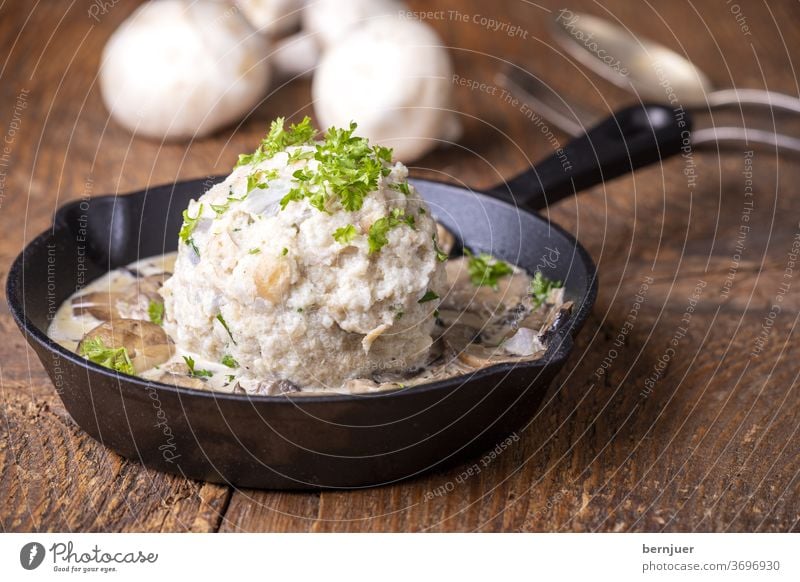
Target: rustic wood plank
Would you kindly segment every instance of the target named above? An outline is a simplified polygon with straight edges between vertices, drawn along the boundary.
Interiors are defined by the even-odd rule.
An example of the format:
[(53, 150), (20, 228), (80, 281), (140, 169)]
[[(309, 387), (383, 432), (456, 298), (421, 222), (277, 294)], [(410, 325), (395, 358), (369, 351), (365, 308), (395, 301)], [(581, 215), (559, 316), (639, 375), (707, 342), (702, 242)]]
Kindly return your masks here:
[[(465, 475), (471, 463), (387, 487), (351, 492), (295, 493), (240, 490), (154, 473), (105, 449), (80, 431), (61, 405), (43, 371), (11, 321), (4, 302), (0, 311), (0, 508), (0, 529), (13, 531), (797, 531), (800, 495), (796, 342), (800, 302), (795, 279), (759, 355), (751, 356), (786, 272), (788, 251), (798, 230), (797, 191), (800, 163), (759, 149), (752, 158), (753, 208), (744, 243), (737, 238), (745, 206), (744, 148), (722, 153), (696, 151), (691, 160), (675, 159), (593, 189), (546, 211), (551, 219), (576, 234), (593, 255), (601, 272), (601, 295), (570, 362), (551, 389), (545, 404), (516, 442)], [(49, 225), (55, 208), (71, 199), (226, 172), (239, 152), (250, 148), (273, 116), (311, 113), (308, 82), (295, 83), (273, 94), (242, 126), (187, 145), (135, 139), (107, 119), (94, 79), (103, 43), (135, 3), (118, 3), (97, 25), (85, 15), (89, 1), (35, 8), (17, 0), (0, 6), (0, 78), (0, 133), (6, 133), (15, 101), (22, 91), (27, 96), (0, 201), (0, 273), (28, 240)], [(791, 26), (797, 7), (792, 1), (742, 6), (752, 34), (746, 36), (724, 4), (710, 0), (653, 5), (614, 1), (575, 0), (573, 8), (613, 18), (688, 55), (721, 86), (762, 87), (798, 94), (793, 65), (800, 56), (800, 30)], [(559, 3), (439, 1), (435, 7), (522, 25), (527, 38), (513, 37), (452, 18), (431, 21), (451, 48), (458, 75), (490, 84), (504, 59), (534, 70), (567, 98), (606, 112), (631, 102), (631, 97), (577, 68), (548, 37), (546, 22)], [(554, 146), (519, 109), (493, 95), (457, 87), (454, 92), (465, 130), (458, 146), (439, 150), (414, 164), (414, 174), (486, 188), (552, 152)], [(753, 113), (745, 117), (749, 125), (798, 133), (800, 121)], [(704, 283), (688, 324), (681, 323), (699, 280)], [(714, 113), (716, 123), (742, 123), (740, 112)], [(620, 336), (635, 305), (639, 305), (628, 335)], [(683, 171), (691, 166), (697, 183), (692, 189)], [(414, 0), (413, 9), (431, 10), (429, 3)], [(672, 338), (675, 352), (661, 368)], [(644, 281), (649, 281), (642, 301), (636, 302)]]

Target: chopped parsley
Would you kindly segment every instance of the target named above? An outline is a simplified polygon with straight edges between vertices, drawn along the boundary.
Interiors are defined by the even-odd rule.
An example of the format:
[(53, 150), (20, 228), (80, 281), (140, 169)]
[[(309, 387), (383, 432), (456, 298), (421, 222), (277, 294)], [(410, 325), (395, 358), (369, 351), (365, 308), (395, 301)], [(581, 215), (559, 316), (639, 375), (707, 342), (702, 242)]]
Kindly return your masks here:
[(290, 203), (307, 199), (310, 205), (320, 211), (327, 212), (329, 204), (337, 203), (345, 210), (350, 212), (360, 210), (367, 195), (378, 188), (379, 180), (390, 174), (391, 149), (379, 146), (370, 146), (366, 138), (357, 137), (353, 135), (357, 125), (352, 121), (348, 129), (338, 128), (329, 128), (321, 142), (316, 144), (313, 158), (320, 163), (314, 172), (299, 168), (293, 175), (296, 184), (281, 201), (282, 210)]
[(225, 366), (229, 368), (238, 368), (239, 364), (232, 355), (227, 354), (222, 357), (221, 363)]
[(262, 170), (256, 171), (249, 175), (247, 179), (247, 193), (257, 188), (260, 189), (264, 189), (268, 188), (269, 184), (268, 182), (277, 178), (279, 174), (278, 169), (273, 169), (269, 170)]
[(188, 356), (182, 356), (189, 370), (190, 376), (200, 378), (213, 376), (213, 372), (209, 370), (204, 369), (200, 370), (195, 368), (195, 361), (192, 357)]
[(465, 249), (465, 253), (468, 257), (468, 271), (472, 283), (476, 286), (490, 286), (497, 289), (499, 279), (513, 273), (513, 269), (509, 264), (497, 259), (491, 255), (486, 253), (482, 253), (476, 256)]
[(127, 374), (134, 375), (135, 371), (129, 356), (125, 347), (115, 348), (110, 348), (104, 345), (103, 341), (99, 338), (91, 338), (81, 342), (80, 347), (80, 354), (95, 363), (110, 369)]
[(388, 216), (380, 218), (373, 223), (369, 229), (368, 236), (369, 254), (380, 251), (382, 247), (388, 243), (388, 235), (389, 231), (403, 224), (408, 225), (411, 229), (415, 228), (415, 224), (414, 217), (410, 215), (406, 216), (402, 209), (394, 208)]
[(222, 314), (220, 313), (216, 316), (216, 320), (219, 321), (229, 336), (234, 345), (237, 345), (237, 343), (233, 337), (230, 329)]
[(150, 301), (148, 307), (148, 312), (149, 320), (153, 323), (157, 325), (162, 325), (163, 321), (164, 311), (164, 303), (155, 301)]
[(210, 206), (215, 213), (219, 216), (226, 212), (229, 208), (231, 200), (230, 197), (225, 203), (217, 205), (212, 203)]
[(236, 167), (244, 165), (259, 163), (269, 158), (291, 146), (310, 144), (316, 135), (316, 130), (312, 127), (310, 118), (306, 115), (300, 123), (291, 125), (287, 130), (285, 126), (285, 118), (281, 117), (272, 122), (267, 135), (255, 151), (251, 154), (243, 154), (239, 156)]
[(433, 235), (433, 241), (434, 249), (438, 261), (443, 262), (447, 261), (449, 257), (448, 253), (447, 253), (440, 248), (436, 239), (436, 235)]
[(546, 303), (547, 303), (550, 293), (553, 289), (557, 289), (563, 287), (563, 283), (559, 281), (554, 281), (544, 276), (541, 272), (537, 271), (532, 279), (531, 284), (530, 292), (532, 296), (534, 305), (537, 308)]
[(339, 228), (334, 231), (333, 236), (335, 241), (342, 245), (346, 245), (352, 241), (357, 235), (356, 228), (351, 224)]
[(237, 198), (233, 194), (232, 190), (231, 190), (225, 202), (221, 204), (210, 204), (210, 206), (215, 213), (219, 216), (223, 214), (229, 209), (232, 202), (242, 202), (247, 198), (249, 191), (242, 196)]
[(196, 217), (190, 217), (188, 209), (183, 211), (183, 223), (179, 233), (179, 239), (186, 244), (192, 247), (199, 256), (199, 251), (196, 246), (192, 237), (193, 232), (201, 218), (203, 208), (203, 204), (200, 204)]
[(433, 291), (429, 290), (428, 290), (418, 302), (420, 304), (432, 301), (439, 298), (439, 295)]
[(314, 151), (309, 150), (305, 150), (298, 148), (289, 153), (288, 158), (288, 163), (291, 164), (300, 161), (304, 160), (308, 160), (314, 158)]
[(253, 248), (248, 251), (248, 254), (253, 255), (259, 254), (261, 253), (261, 249), (259, 248)]
[(288, 253), (288, 248), (284, 247), (281, 252), (281, 256), (286, 256)]
[(402, 193), (406, 196), (410, 196), (410, 192), (409, 183), (406, 181), (402, 182), (389, 184), (389, 187)]

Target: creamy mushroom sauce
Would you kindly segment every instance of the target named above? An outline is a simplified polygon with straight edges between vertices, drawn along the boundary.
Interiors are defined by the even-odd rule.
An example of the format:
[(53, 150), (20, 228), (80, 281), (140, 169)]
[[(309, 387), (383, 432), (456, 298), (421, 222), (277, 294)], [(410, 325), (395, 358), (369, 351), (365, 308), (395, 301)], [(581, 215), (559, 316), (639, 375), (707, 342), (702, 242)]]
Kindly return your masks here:
[[(280, 394), (365, 393), (412, 386), (470, 373), (496, 363), (530, 361), (542, 357), (545, 352), (550, 329), (570, 315), (572, 304), (564, 301), (563, 288), (552, 288), (541, 305), (531, 294), (532, 277), (520, 268), (512, 266), (513, 272), (499, 279), (496, 287), (474, 285), (467, 270), (468, 257), (449, 258), (446, 265), (449, 292), (440, 303), (434, 339), (426, 367), (400, 374), (376, 371), (371, 378), (350, 379), (342, 387), (298, 386), (285, 380), (251, 379), (244, 370), (207, 360), (196, 354), (179, 352), (160, 326), (152, 322), (149, 310), (151, 302), (162, 303), (157, 289), (172, 272), (176, 252), (144, 259), (108, 273), (74, 294), (60, 307), (48, 329), (48, 336), (66, 348), (79, 353), (80, 343), (85, 337), (100, 337), (107, 347), (126, 345), (136, 375), (146, 379), (179, 386), (230, 393), (273, 395)], [(446, 253), (453, 246), (452, 234), (439, 227), (439, 239)], [(194, 370), (192, 374), (185, 357), (193, 359)]]

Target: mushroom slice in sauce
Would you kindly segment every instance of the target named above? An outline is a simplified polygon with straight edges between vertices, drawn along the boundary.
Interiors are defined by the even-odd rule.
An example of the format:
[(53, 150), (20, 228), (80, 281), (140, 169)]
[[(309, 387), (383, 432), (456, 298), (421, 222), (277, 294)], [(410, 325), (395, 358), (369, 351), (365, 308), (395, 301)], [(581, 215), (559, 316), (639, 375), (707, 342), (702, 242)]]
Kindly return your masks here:
[(502, 312), (524, 302), (529, 300), (530, 278), (525, 273), (518, 269), (513, 273), (498, 280), (496, 289), (490, 286), (475, 286), (470, 279), (467, 257), (460, 257), (449, 260), (446, 264), (446, 271), (449, 290), (443, 300), (441, 309), (454, 309), (460, 311), (465, 310), (488, 318), (498, 315)]
[(198, 389), (206, 389), (206, 384), (202, 379), (190, 376), (191, 375), (167, 371), (164, 371), (159, 374), (150, 376), (149, 379), (174, 386)]
[(445, 227), (436, 221), (437, 237), (437, 241), (439, 249), (448, 255), (450, 254), (455, 244), (455, 236)]
[(241, 380), (233, 387), (233, 393), (239, 394), (262, 395), (281, 395), (299, 392), (300, 388), (290, 381), (283, 379), (272, 379), (248, 383)]
[(140, 320), (130, 319), (115, 319), (102, 323), (88, 332), (78, 346), (78, 352), (81, 353), (84, 342), (93, 339), (99, 339), (107, 347), (112, 349), (125, 348), (136, 373), (138, 374), (162, 364), (171, 358), (174, 352), (173, 343), (161, 327), (152, 323)]
[(73, 312), (76, 316), (88, 314), (101, 321), (108, 321), (119, 318), (149, 320), (149, 307), (151, 302), (161, 303), (162, 299), (159, 292), (164, 280), (169, 277), (170, 273), (160, 273), (143, 277), (133, 277), (128, 280), (116, 282), (114, 291), (94, 291), (74, 297), (71, 301)]

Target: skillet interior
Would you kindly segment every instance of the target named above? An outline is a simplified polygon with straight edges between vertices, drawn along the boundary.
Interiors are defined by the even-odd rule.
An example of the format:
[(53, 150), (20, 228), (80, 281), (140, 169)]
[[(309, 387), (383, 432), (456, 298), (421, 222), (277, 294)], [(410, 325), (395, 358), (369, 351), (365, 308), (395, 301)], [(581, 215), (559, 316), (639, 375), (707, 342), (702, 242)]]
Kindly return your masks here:
[(99, 197), (68, 204), (57, 212), (53, 228), (36, 238), (15, 261), (9, 274), (7, 293), (11, 312), (48, 372), (69, 413), (82, 428), (105, 445), (148, 466), (194, 478), (251, 487), (296, 489), (370, 486), (396, 481), (435, 467), (456, 462), (488, 447), (519, 428), (535, 413), (553, 376), (560, 370), (596, 297), (596, 274), (591, 258), (570, 235), (539, 217), (475, 192), (430, 181), (414, 180), (435, 216), (465, 245), (476, 251), (488, 251), (531, 272), (536, 270), (565, 283), (567, 298), (577, 306), (567, 324), (555, 333), (545, 358), (531, 363), (497, 365), (474, 374), (409, 389), (359, 396), (338, 395), (294, 398), (221, 394), (183, 389), (120, 375), (89, 362), (50, 341), (44, 333), (58, 306), (78, 288), (113, 268), (176, 248), (182, 212), (188, 202), (210, 186), (212, 180), (197, 180), (153, 188), (126, 196)]

